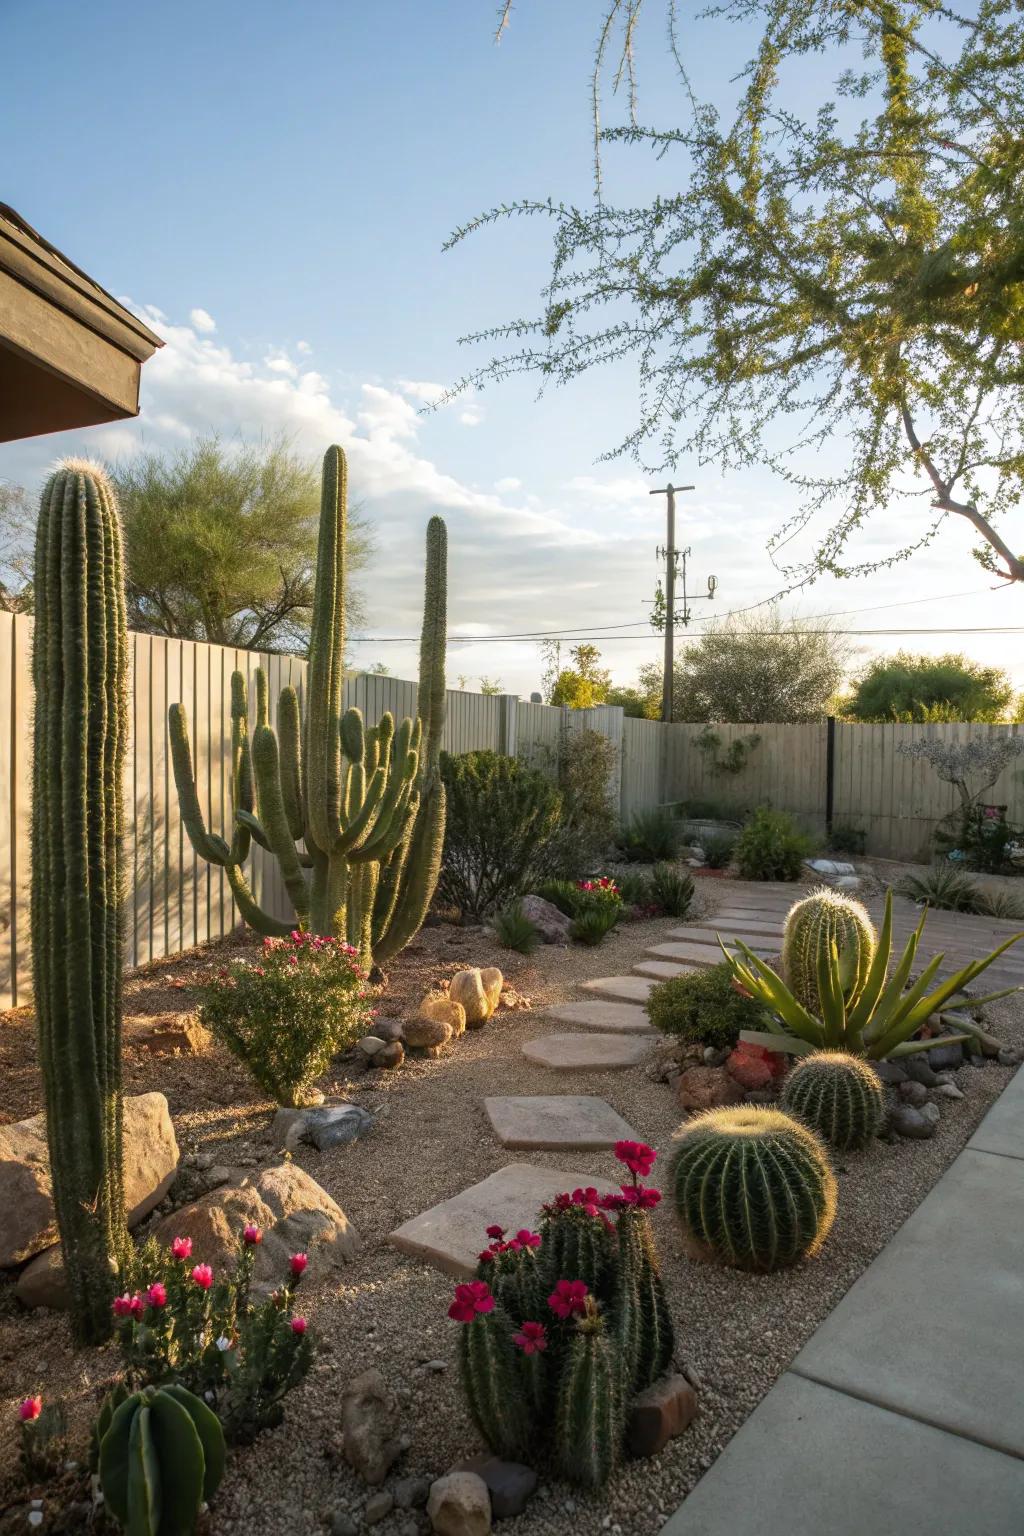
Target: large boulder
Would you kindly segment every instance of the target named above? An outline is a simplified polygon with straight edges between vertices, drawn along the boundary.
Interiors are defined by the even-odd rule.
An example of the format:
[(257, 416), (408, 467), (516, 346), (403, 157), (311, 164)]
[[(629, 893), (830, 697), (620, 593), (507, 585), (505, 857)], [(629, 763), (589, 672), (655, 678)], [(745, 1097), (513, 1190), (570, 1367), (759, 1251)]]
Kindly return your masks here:
[(164, 1218), (155, 1229), (157, 1240), (167, 1246), (175, 1236), (191, 1237), (195, 1260), (211, 1264), (215, 1271), (233, 1265), (242, 1231), (249, 1223), (261, 1228), (264, 1237), (256, 1252), (255, 1283), (260, 1289), (276, 1286), (286, 1274), (290, 1254), (300, 1251), (309, 1254), (309, 1278), (320, 1278), (350, 1262), (359, 1251), (359, 1237), (342, 1210), (320, 1185), (293, 1162), (263, 1169), (239, 1184), (224, 1186)]
[(191, 1010), (153, 1015), (126, 1016), (122, 1025), (125, 1045), (145, 1050), (155, 1055), (199, 1055), (209, 1049), (212, 1042), (211, 1034), (200, 1022), (197, 1014)]
[(538, 931), (544, 943), (565, 946), (569, 943), (571, 920), (553, 904), (536, 894), (530, 894), (523, 898), (521, 905), (522, 912)]
[[(0, 1267), (7, 1268), (19, 1265), (56, 1242), (57, 1234), (44, 1117), (40, 1115), (0, 1128)], [(165, 1095), (154, 1091), (124, 1099), (123, 1166), (129, 1227), (136, 1225), (154, 1209), (169, 1189), (178, 1167), (178, 1147)]]
[(452, 1025), (441, 1019), (417, 1017), (404, 1022), (403, 1029), (404, 1041), (409, 1047), (421, 1049), (434, 1049), (449, 1044), (453, 1034)]

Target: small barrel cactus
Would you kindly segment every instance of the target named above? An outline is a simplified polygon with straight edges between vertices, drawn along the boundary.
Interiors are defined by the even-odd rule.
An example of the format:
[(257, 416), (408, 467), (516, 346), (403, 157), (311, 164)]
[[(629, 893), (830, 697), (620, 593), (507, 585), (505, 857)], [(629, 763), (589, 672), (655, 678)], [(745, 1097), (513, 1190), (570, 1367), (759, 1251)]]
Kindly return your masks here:
[(781, 1096), (782, 1107), (818, 1133), (838, 1152), (865, 1146), (877, 1132), (884, 1117), (884, 1096), (878, 1075), (868, 1062), (847, 1053), (836, 1051), (821, 1051), (799, 1059), (784, 1083)]
[(617, 1356), (594, 1298), (588, 1296), (586, 1310), (576, 1326), (560, 1380), (554, 1427), (555, 1460), (565, 1478), (578, 1485), (593, 1489), (603, 1486), (618, 1463), (622, 1439), (622, 1387)]
[(466, 1325), (460, 1330), (459, 1359), (461, 1376), (471, 1416), (485, 1441), (497, 1455), (510, 1460), (520, 1460), (528, 1453), (531, 1433), (526, 1401), (519, 1385), (513, 1329), (506, 1313), (496, 1305), (485, 1281), (473, 1281), (458, 1287), (448, 1315)]
[(805, 1126), (780, 1111), (753, 1106), (738, 1106), (707, 1111), (688, 1120), (677, 1133), (678, 1148), (673, 1169), (677, 1212), (687, 1232), (725, 1263), (749, 1270), (769, 1271), (818, 1252), (836, 1215), (836, 1183), (820, 1140)]
[(220, 1422), (204, 1402), (178, 1385), (145, 1389), (125, 1399), (113, 1412), (99, 1445), (99, 1473), (106, 1507), (129, 1536), (191, 1536), (201, 1507), (214, 1493), (224, 1473), (225, 1443)]
[(864, 986), (877, 943), (876, 934), (867, 912), (861, 903), (828, 888), (812, 894), (792, 907), (786, 919), (782, 953), (783, 971), (790, 990), (815, 1017), (821, 1017), (818, 977), (819, 955), (823, 953), (827, 962), (830, 944), (834, 942), (839, 956), (844, 985), (843, 990), (848, 1003), (854, 1002)]

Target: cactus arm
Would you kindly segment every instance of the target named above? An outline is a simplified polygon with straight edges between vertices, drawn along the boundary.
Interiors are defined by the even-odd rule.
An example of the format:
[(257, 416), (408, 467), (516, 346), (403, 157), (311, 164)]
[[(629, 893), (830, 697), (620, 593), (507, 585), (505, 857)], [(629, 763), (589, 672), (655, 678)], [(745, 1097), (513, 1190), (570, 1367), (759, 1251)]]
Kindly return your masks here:
[(342, 808), (342, 772), (340, 727), (342, 712), (345, 628), (344, 604), (345, 544), (347, 533), (347, 464), (341, 447), (331, 446), (324, 457), (318, 551), (308, 669), (308, 697), (307, 742), (304, 760), (304, 797), (313, 839), (322, 849), (329, 849), (338, 835)]
[[(244, 810), (236, 810), (235, 815), (236, 824), (266, 851), (272, 851), (268, 835), (259, 819), (256, 815)], [(245, 855), (238, 856), (239, 863), (243, 860)]]
[(170, 706), (168, 713), (168, 728), (173, 770), (183, 824), (193, 848), (198, 856), (215, 865), (226, 866), (231, 856), (231, 851), (226, 841), (218, 835), (207, 831), (199, 802), (189, 741), (187, 715), (181, 703)]
[(248, 732), (248, 713), (246, 684), (243, 675), (237, 670), (232, 673), (231, 680), (232, 761), (231, 780), (232, 805), (234, 810), (242, 809), (251, 813), (255, 810), (256, 806)]
[(435, 516), (430, 519), (427, 527), (424, 613), (421, 637), (418, 700), (417, 710), (423, 725), (425, 740), (424, 766), (428, 781), (437, 775), (446, 713), (445, 660), (447, 588), (447, 531), (442, 519)]
[(387, 776), (385, 768), (379, 767), (374, 773), (363, 795), (361, 808), (352, 817), (335, 845), (334, 852), (339, 853), (349, 853), (358, 847), (364, 834), (373, 822), (383, 797), (387, 783)]
[(276, 857), (288, 895), (299, 918), (305, 922), (309, 914), (309, 893), (289, 824), (282, 791), (277, 738), (268, 724), (258, 726), (253, 743), (253, 755), (261, 808), (266, 825), (267, 845)]
[(406, 875), (387, 931), (374, 946), (374, 962), (381, 965), (400, 951), (421, 927), (436, 887), (444, 841), (446, 807), (445, 788), (439, 778), (428, 787), (418, 814), (405, 865)]
[(399, 832), (394, 846), (386, 856), (381, 855), (381, 868), (374, 913), (374, 944), (378, 945), (389, 928), (401, 890), (401, 882), (415, 825), (415, 820), (418, 797), (413, 794), (399, 821)]
[(288, 686), (280, 694), (277, 707), (277, 729), (279, 745), (281, 790), (291, 835), (296, 843), (303, 838), (305, 827), (301, 787), (302, 764), (301, 743), (301, 718), (298, 695), (294, 687)]
[(235, 861), (229, 861), (224, 867), (229, 886), (243, 921), (256, 932), (266, 936), (284, 936), (291, 932), (296, 924), (277, 919), (260, 908), (240, 866)]

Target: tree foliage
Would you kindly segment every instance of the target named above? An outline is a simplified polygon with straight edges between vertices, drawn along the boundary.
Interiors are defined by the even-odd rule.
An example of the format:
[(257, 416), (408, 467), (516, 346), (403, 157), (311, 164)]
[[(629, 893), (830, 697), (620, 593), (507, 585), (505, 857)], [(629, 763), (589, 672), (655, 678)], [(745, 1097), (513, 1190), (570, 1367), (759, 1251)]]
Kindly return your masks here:
[(553, 705), (566, 706), (573, 709), (584, 709), (606, 703), (612, 686), (610, 672), (600, 667), (600, 652), (595, 645), (581, 643), (572, 648), (569, 652), (573, 665), (558, 672), (551, 687), (549, 702)]
[[(230, 448), (215, 437), (199, 438), (175, 455), (145, 454), (111, 469), (122, 513), (128, 571), (129, 627), (145, 632), (247, 648), (305, 651), (315, 575), (320, 496), (319, 467), (294, 453), (283, 439)], [(346, 601), (350, 625), (363, 619), (351, 577), (367, 563), (372, 544), (366, 524), (350, 513)]]
[(860, 676), (842, 711), (849, 719), (863, 722), (998, 721), (1005, 718), (1014, 693), (1011, 682), (1004, 670), (979, 664), (958, 653), (939, 656), (915, 655), (901, 651), (890, 657), (875, 658)]
[[(644, 126), (637, 118), (633, 44), (644, 0), (604, 0), (594, 81), (596, 145), (646, 147), (673, 167), (676, 190), (639, 206), (612, 206), (601, 185), (590, 208), (536, 200), (503, 204), (454, 232), (450, 244), (485, 225), (526, 213), (554, 222), (554, 260), (539, 312), (466, 339), (497, 344), (502, 353), (455, 388), (529, 371), (558, 384), (614, 359), (634, 358), (640, 378), (636, 422), (609, 454), (628, 452), (662, 470), (694, 456), (726, 466), (768, 463), (800, 493), (799, 509), (771, 541), (773, 555), (789, 582), (868, 571), (905, 558), (931, 541), (947, 517), (963, 518), (977, 537), (975, 558), (1008, 581), (1024, 580), (1019, 538), (1001, 528), (1024, 490), (1024, 20), (1016, 0), (978, 0), (961, 7), (918, 0), (722, 0), (704, 24), (759, 34), (732, 103), (720, 111), (705, 103), (683, 60), (696, 22), (679, 32), (675, 0), (667, 0), (670, 48), (681, 84), (678, 126)], [(902, 547), (858, 551), (855, 537), (874, 514), (889, 529), (898, 504), (917, 505), (932, 504)], [(599, 127), (598, 89), (609, 67), (629, 83), (630, 113), (624, 125)], [(796, 78), (802, 99), (817, 89), (816, 110), (793, 110)]]
[(33, 609), (33, 577), (35, 516), (30, 506), (27, 492), (22, 487), (9, 483), (0, 483), (0, 611), (14, 613), (31, 613)]

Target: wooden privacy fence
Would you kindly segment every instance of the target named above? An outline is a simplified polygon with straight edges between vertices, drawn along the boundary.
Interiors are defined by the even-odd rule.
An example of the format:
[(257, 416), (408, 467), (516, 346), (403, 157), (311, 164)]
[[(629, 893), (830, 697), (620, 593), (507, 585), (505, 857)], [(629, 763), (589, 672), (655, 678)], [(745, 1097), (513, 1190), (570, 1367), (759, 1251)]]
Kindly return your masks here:
[[(624, 718), (620, 708), (608, 706), (578, 711), (450, 690), (444, 744), (451, 753), (484, 748), (515, 755), (554, 774), (563, 742), (587, 729), (605, 735), (616, 748), (609, 790), (623, 818), (667, 802), (699, 800), (738, 810), (766, 801), (793, 814), (815, 834), (825, 831), (831, 777), (833, 822), (865, 828), (870, 853), (912, 859), (925, 852), (932, 829), (955, 806), (955, 790), (940, 782), (928, 764), (899, 755), (897, 745), (925, 734), (958, 741), (1016, 731), (1013, 726), (715, 725), (720, 746), (711, 752), (696, 745), (707, 727)], [(181, 823), (168, 748), (166, 721), (168, 704), (181, 701), (187, 709), (201, 805), (213, 832), (230, 831), (230, 676), (237, 669), (247, 676), (252, 694), (255, 669), (262, 664), (269, 676), (271, 700), (289, 683), (304, 690), (306, 665), (300, 658), (131, 634), (131, 733), (125, 783), (128, 882), (127, 965), (136, 966), (227, 934), (238, 921), (223, 871), (195, 857)], [(31, 618), (0, 613), (0, 1008), (30, 1002), (29, 869), (32, 695), (30, 671)], [(345, 678), (345, 705), (358, 705), (371, 725), (388, 709), (398, 718), (415, 713), (417, 685), (400, 679), (353, 672)], [(291, 911), (274, 859), (254, 844), (250, 879), (259, 903), (283, 918)], [(1024, 822), (1024, 776), (1013, 763), (987, 798), (1009, 807), (1010, 820)], [(759, 735), (736, 774), (721, 769), (731, 742)]]

